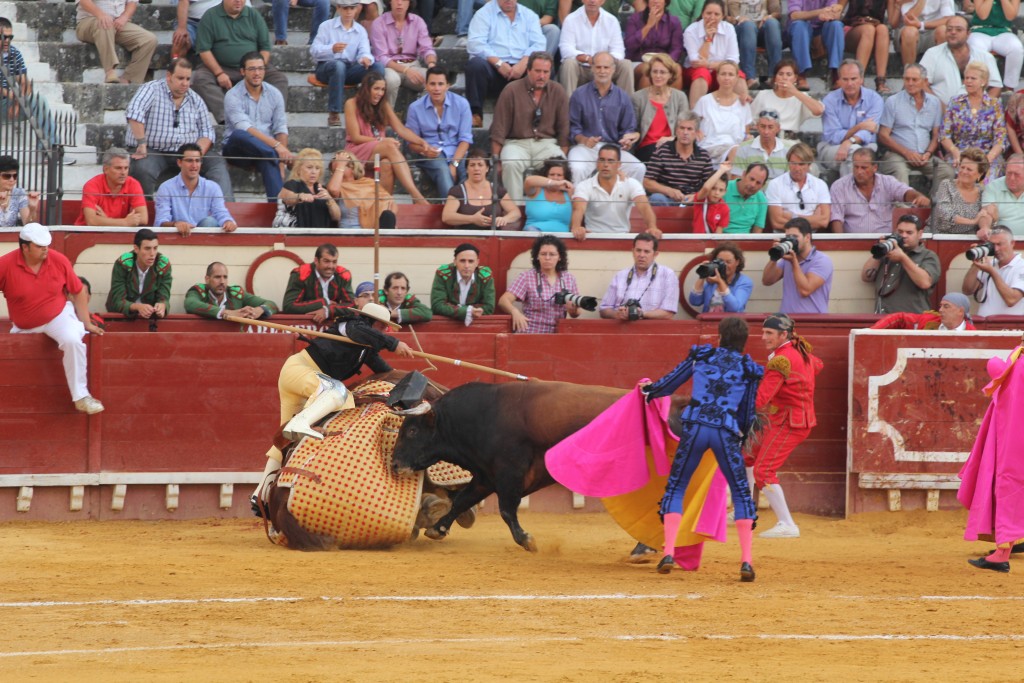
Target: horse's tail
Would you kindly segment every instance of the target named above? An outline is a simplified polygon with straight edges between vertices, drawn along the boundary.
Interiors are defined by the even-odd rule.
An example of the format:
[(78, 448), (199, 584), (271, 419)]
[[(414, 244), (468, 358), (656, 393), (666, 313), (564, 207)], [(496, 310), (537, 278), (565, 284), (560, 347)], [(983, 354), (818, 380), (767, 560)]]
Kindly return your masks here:
[(292, 490), (274, 486), (270, 492), (268, 506), (270, 518), (275, 529), (287, 539), (287, 547), (303, 551), (332, 549), (336, 547), (336, 539), (331, 536), (314, 534), (304, 529), (287, 509), (287, 504)]

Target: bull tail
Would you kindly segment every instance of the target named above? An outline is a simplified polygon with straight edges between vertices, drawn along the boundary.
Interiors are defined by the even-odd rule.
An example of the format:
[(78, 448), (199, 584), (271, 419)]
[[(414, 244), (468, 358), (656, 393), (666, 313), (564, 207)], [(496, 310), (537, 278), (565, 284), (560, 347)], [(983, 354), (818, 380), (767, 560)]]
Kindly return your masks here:
[(331, 549), (336, 547), (336, 541), (334, 537), (314, 534), (304, 529), (287, 509), (287, 505), (291, 491), (278, 487), (274, 487), (270, 494), (268, 503), (269, 515), (275, 529), (287, 539), (287, 547), (294, 549), (306, 551)]

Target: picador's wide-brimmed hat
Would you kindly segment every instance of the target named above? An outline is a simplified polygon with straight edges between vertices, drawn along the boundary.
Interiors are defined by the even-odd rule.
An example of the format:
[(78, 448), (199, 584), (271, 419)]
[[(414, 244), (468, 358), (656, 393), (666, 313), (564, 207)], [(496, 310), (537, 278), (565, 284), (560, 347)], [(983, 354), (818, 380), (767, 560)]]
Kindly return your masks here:
[(396, 330), (401, 329), (402, 326), (392, 321), (390, 317), (390, 313), (386, 307), (380, 304), (371, 302), (364, 305), (362, 309), (350, 308), (348, 310), (359, 314), (385, 324)]

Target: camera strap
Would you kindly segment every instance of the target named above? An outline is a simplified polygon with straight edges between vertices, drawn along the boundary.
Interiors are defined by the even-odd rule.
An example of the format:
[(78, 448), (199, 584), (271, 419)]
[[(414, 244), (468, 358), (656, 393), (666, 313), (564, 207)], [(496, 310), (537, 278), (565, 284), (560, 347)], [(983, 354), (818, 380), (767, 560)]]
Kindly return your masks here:
[[(536, 288), (538, 299), (545, 301), (549, 301), (553, 300), (554, 294), (547, 299), (543, 299), (542, 288), (543, 283), (541, 274), (538, 270), (534, 269), (536, 280)], [(564, 290), (565, 288), (562, 279), (562, 273), (558, 273), (558, 288), (556, 293)]]
[[(638, 301), (640, 301), (650, 288), (658, 272), (658, 264), (655, 262), (650, 269), (651, 275), (647, 286), (641, 294), (634, 298)], [(631, 285), (633, 277), (635, 273), (635, 266), (628, 271), (626, 282), (626, 290), (625, 294), (628, 295), (629, 289)], [(624, 304), (629, 299), (627, 298), (622, 303)]]
[(880, 280), (877, 293), (880, 298), (888, 297), (894, 293), (899, 287), (904, 270), (901, 264), (891, 262), (888, 258), (886, 258), (880, 271)]

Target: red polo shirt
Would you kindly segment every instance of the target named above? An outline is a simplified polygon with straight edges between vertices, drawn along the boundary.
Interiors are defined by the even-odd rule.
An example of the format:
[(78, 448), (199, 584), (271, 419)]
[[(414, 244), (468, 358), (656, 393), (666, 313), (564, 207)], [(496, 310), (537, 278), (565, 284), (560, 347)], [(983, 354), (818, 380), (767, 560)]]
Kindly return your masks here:
[(113, 194), (105, 175), (101, 173), (87, 181), (83, 187), (82, 204), (82, 211), (76, 220), (75, 225), (85, 225), (84, 209), (89, 208), (93, 209), (100, 208), (107, 217), (118, 219), (124, 218), (136, 207), (145, 205), (145, 198), (140, 183), (134, 178), (129, 175), (119, 194)]
[(32, 329), (50, 323), (63, 309), (67, 300), (67, 293), (76, 294), (82, 290), (83, 285), (66, 256), (50, 248), (37, 273), (33, 273), (26, 264), (20, 247), (0, 258), (0, 289), (5, 295), (11, 320), (21, 329)]

